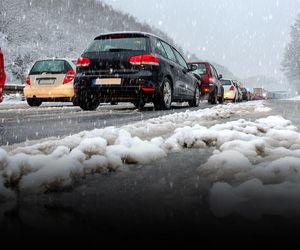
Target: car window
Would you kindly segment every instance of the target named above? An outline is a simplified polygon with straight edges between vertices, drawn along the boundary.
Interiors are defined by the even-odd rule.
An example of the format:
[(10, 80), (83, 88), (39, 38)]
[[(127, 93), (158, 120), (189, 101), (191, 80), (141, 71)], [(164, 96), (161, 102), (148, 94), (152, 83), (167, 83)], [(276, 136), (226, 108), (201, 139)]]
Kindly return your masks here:
[(167, 58), (177, 63), (178, 63), (175, 55), (171, 47), (167, 44), (163, 42), (162, 43), (162, 44), (167, 54)]
[(197, 66), (197, 68), (194, 72), (200, 75), (204, 75), (208, 73), (207, 72), (206, 65), (204, 64), (196, 64)]
[(178, 51), (174, 50), (173, 50), (175, 54), (180, 65), (186, 69), (188, 68), (187, 64), (185, 60)]
[(147, 39), (149, 38), (143, 37), (138, 37), (123, 35), (114, 35), (110, 36), (105, 36), (95, 39), (85, 52), (91, 53), (108, 52), (130, 51), (146, 51), (147, 49)]
[(217, 70), (216, 71), (215, 67), (212, 66), (214, 73), (215, 77), (218, 78), (219, 76)]
[(66, 73), (68, 70), (68, 66), (67, 66), (65, 61), (63, 60), (45, 60), (41, 61), (37, 61), (33, 67), (30, 73), (31, 74), (39, 74), (46, 73), (59, 74)]
[(210, 65), (211, 71), (214, 77), (217, 78), (216, 72), (215, 71), (212, 65)]
[(231, 86), (232, 84), (233, 83), (229, 80), (221, 80), (221, 84), (224, 86)]
[(165, 50), (162, 45), (161, 41), (157, 40), (156, 43), (156, 47), (155, 49), (156, 53), (166, 58), (168, 58), (167, 54)]

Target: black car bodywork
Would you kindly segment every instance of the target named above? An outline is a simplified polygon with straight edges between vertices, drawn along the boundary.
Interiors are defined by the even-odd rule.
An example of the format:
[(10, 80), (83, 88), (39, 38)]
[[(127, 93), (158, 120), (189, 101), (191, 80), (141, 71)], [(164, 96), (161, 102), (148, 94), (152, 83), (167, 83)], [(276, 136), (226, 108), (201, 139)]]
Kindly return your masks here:
[(98, 106), (100, 102), (131, 102), (138, 108), (142, 108), (147, 102), (153, 102), (156, 109), (170, 109), (173, 101), (179, 102), (188, 101), (191, 106), (198, 106), (200, 99), (199, 81), (192, 73), (183, 56), (172, 46), (158, 37), (150, 34), (137, 32), (116, 33), (104, 34), (97, 37), (77, 61), (77, 72), (74, 84), (75, 92), (82, 110), (95, 110)]

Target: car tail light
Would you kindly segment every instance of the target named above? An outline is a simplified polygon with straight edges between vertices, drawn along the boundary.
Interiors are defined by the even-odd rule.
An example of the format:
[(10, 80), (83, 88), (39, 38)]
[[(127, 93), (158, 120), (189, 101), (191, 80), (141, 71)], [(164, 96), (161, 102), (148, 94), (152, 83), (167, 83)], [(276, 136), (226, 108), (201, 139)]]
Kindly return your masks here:
[(141, 89), (145, 92), (154, 92), (155, 90), (155, 88), (143, 88)]
[(72, 82), (75, 78), (75, 74), (76, 74), (74, 70), (69, 70), (66, 75), (64, 79), (63, 84), (66, 84)]
[(26, 79), (26, 85), (31, 85), (30, 78), (30, 77), (29, 75)]
[(204, 93), (208, 93), (209, 91), (209, 87), (204, 87), (203, 90)]
[(160, 62), (158, 58), (152, 54), (148, 54), (144, 55), (140, 55), (134, 56), (129, 59), (129, 62), (133, 65), (148, 65), (159, 66), (160, 64)]
[(77, 60), (77, 67), (86, 67), (90, 66), (91, 62), (89, 58), (83, 57), (79, 57)]
[(233, 85), (232, 87), (231, 85), (230, 90), (230, 91), (234, 91), (235, 90)]

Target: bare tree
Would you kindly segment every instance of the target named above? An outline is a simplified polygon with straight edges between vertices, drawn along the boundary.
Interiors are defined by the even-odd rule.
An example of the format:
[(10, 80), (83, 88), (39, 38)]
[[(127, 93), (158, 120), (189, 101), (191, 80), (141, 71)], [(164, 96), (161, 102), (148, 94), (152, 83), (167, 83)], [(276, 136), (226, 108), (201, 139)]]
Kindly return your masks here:
[(300, 92), (300, 14), (299, 14), (295, 22), (291, 27), (291, 33), (290, 31), (291, 40), (289, 44), (287, 46), (285, 51), (284, 58), (282, 64), (282, 68), (287, 78), (294, 86), (297, 91)]

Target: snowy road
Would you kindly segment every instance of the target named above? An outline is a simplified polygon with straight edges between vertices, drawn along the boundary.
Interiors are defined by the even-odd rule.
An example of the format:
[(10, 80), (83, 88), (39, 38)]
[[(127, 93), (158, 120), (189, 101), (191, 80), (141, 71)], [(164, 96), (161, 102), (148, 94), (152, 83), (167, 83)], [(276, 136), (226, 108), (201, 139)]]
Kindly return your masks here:
[[(23, 106), (14, 108), (5, 113), (5, 121), (16, 123), (14, 114), (16, 110), (22, 110), (18, 116), (27, 117), (28, 126), (40, 117), (46, 117), (43, 124), (52, 130), (53, 124), (58, 124), (63, 136), (71, 132), (62, 128), (69, 123), (80, 131), (91, 122), (101, 118), (107, 120), (93, 123), (88, 131), (98, 126), (105, 128), (84, 132), (63, 138), (55, 138), (18, 145), (4, 146), (0, 154), (1, 175), (0, 182), (0, 200), (6, 201), (0, 210), (0, 220), (2, 225), (10, 225), (12, 231), (21, 230), (29, 233), (49, 231), (63, 237), (65, 230), (72, 228), (71, 232), (78, 235), (88, 231), (92, 235), (100, 232), (104, 235), (116, 234), (120, 236), (129, 237), (131, 232), (140, 233), (142, 238), (150, 234), (162, 239), (171, 224), (176, 234), (198, 228), (190, 233), (197, 233), (204, 228), (207, 234), (222, 234), (224, 227), (237, 231), (246, 228), (248, 236), (263, 233), (264, 227), (273, 231), (264, 215), (273, 215), (287, 217), (287, 223), (295, 217), (299, 218), (300, 204), (299, 196), (300, 184), (298, 176), (299, 169), (300, 135), (297, 130), (300, 124), (300, 116), (297, 111), (300, 106), (300, 102), (280, 101), (272, 101), (264, 104), (257, 102), (223, 105), (212, 107), (204, 104), (198, 109), (189, 112), (187, 108), (176, 109), (169, 112), (153, 112), (149, 110), (137, 113), (131, 106), (103, 106), (95, 112), (84, 113), (73, 107), (42, 107), (33, 111)], [(149, 232), (137, 232), (141, 228), (148, 228)], [(264, 218), (257, 224), (254, 220)], [(113, 123), (116, 127), (106, 128)], [(228, 230), (227, 234), (235, 233)], [(63, 122), (58, 118), (63, 116)], [(271, 234), (277, 232), (267, 231)]]

